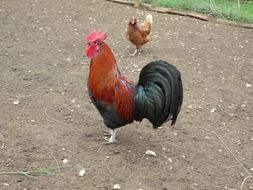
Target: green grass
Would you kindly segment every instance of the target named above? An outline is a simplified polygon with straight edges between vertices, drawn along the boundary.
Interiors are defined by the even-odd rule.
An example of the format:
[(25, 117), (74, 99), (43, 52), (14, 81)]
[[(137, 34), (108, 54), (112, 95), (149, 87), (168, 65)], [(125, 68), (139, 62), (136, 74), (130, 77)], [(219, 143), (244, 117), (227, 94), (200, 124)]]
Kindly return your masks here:
[(158, 6), (169, 7), (176, 9), (183, 10), (189, 10), (206, 14), (210, 16), (220, 17), (225, 19), (243, 22), (253, 23), (253, 1), (241, 1), (241, 7), (239, 11), (237, 5), (237, 0), (143, 0), (144, 2), (153, 4)]
[(53, 174), (57, 172), (59, 172), (63, 170), (63, 169), (67, 167), (65, 166), (56, 166), (58, 167), (41, 168), (37, 168), (32, 170), (24, 171), (0, 171), (0, 175), (22, 175), (29, 178), (36, 178), (38, 176), (48, 175)]

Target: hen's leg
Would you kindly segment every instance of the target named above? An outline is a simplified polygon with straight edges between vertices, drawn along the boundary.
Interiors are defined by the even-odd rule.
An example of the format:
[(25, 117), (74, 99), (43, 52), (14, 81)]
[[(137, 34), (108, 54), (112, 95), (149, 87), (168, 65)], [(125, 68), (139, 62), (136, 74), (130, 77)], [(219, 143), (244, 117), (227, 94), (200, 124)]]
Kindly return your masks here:
[(103, 138), (108, 142), (103, 143), (106, 144), (111, 144), (116, 143), (116, 131), (117, 133), (116, 129), (112, 130), (111, 131), (111, 135), (109, 139), (105, 137)]
[(135, 50), (131, 55), (134, 56), (135, 56), (135, 55), (138, 51), (137, 47)]

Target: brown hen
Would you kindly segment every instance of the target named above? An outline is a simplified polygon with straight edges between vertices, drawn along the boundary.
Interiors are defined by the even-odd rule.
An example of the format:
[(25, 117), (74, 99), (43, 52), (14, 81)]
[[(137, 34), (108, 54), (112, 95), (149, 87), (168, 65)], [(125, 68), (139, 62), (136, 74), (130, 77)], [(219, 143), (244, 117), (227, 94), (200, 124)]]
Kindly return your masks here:
[(141, 25), (140, 26), (137, 22), (137, 20), (134, 16), (129, 22), (126, 34), (126, 38), (136, 46), (136, 49), (133, 54), (134, 56), (140, 48), (151, 39), (151, 29), (153, 21), (152, 15), (150, 13), (145, 19)]

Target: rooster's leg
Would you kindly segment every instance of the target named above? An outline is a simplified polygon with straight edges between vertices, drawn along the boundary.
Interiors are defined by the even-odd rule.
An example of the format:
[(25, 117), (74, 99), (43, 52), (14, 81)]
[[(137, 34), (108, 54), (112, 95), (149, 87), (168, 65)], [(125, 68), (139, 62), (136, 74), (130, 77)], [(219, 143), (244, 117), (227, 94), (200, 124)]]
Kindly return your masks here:
[(106, 144), (111, 144), (116, 143), (116, 131), (117, 133), (116, 129), (112, 130), (111, 131), (111, 135), (109, 139), (105, 137), (103, 138), (108, 142), (103, 143)]

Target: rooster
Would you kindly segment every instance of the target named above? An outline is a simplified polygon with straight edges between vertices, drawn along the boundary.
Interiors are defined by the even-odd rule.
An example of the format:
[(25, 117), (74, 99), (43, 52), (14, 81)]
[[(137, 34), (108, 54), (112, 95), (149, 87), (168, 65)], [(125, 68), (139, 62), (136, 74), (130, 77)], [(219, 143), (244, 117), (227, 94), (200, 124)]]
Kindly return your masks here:
[(126, 38), (136, 46), (136, 48), (134, 52), (133, 53), (134, 56), (140, 48), (151, 39), (151, 29), (153, 21), (152, 15), (150, 13), (145, 19), (143, 23), (140, 26), (137, 22), (137, 20), (134, 16), (129, 22), (126, 34)]
[(116, 142), (116, 129), (127, 124), (131, 123), (135, 120), (141, 122), (145, 117), (153, 124), (153, 128), (157, 128), (167, 121), (172, 120), (171, 125), (175, 124), (182, 105), (183, 97), (183, 88), (180, 73), (175, 66), (161, 60), (150, 62), (141, 70), (138, 83), (136, 84), (122, 75), (121, 75), (114, 56), (109, 46), (105, 42), (106, 32), (91, 32), (86, 38), (87, 42), (85, 51), (88, 58), (91, 59), (90, 64), (90, 70), (87, 85), (90, 98), (102, 117), (106, 126), (111, 129), (110, 138), (105, 138), (108, 144)]

